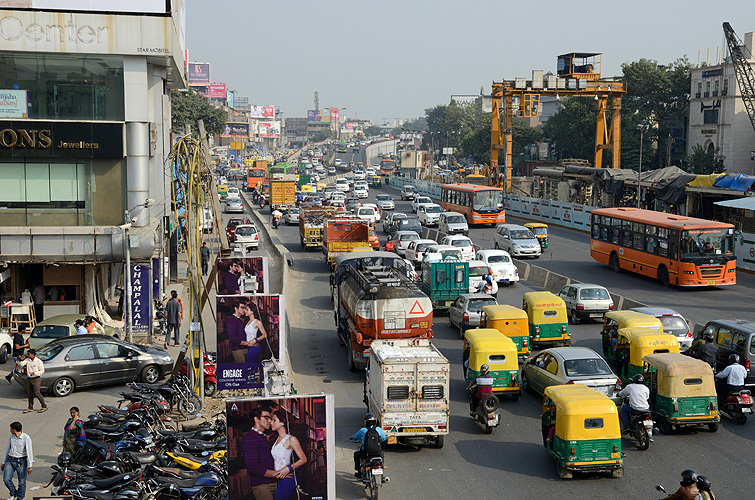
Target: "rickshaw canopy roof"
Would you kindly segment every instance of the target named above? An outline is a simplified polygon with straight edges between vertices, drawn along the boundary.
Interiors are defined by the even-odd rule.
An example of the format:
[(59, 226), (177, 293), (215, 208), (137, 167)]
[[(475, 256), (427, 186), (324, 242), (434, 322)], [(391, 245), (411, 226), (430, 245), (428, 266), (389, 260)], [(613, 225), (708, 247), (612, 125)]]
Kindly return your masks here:
[(526, 223), (525, 225), (524, 223), (524, 227), (531, 228), (548, 228), (548, 225), (543, 223)]
[(527, 313), (523, 310), (510, 305), (502, 304), (496, 305), (486, 305), (481, 308), (481, 312), (485, 314), (489, 320), (497, 321), (502, 320), (518, 320), (520, 319), (527, 320)]
[(659, 395), (672, 398), (689, 397), (716, 396), (715, 382), (713, 372), (710, 365), (701, 360), (677, 353), (648, 354), (643, 358), (645, 362), (656, 369), (657, 375), (657, 390)]
[(589, 387), (578, 384), (548, 386), (543, 394), (552, 400), (556, 408), (556, 434), (563, 439), (572, 440), (621, 439), (617, 406), (612, 400)]
[[(529, 322), (533, 325), (567, 323), (567, 315), (565, 303), (561, 298), (550, 292), (531, 292), (525, 293), (523, 297), (528, 315)], [(543, 313), (556, 310), (557, 314), (547, 316)]]
[(626, 328), (618, 330), (618, 344), (628, 343), (630, 351), (630, 364), (637, 366), (642, 366), (644, 357), (650, 354), (659, 354), (659, 351), (673, 353), (680, 353), (678, 339), (674, 335), (665, 333), (651, 328), (644, 327), (642, 328)]
[[(465, 332), (465, 341), (469, 345), (470, 355), (469, 365), (472, 370), (479, 371), (480, 366), (486, 362), (489, 366), (491, 371), (502, 370), (518, 370), (518, 352), (516, 344), (508, 337), (500, 333), (497, 329), (485, 328), (483, 329), (470, 329)], [(492, 358), (490, 356), (501, 356), (505, 356), (504, 360)]]
[(660, 320), (656, 317), (634, 311), (610, 311), (605, 314), (605, 317), (613, 319), (619, 324), (619, 328), (642, 327), (654, 328), (654, 329), (662, 331), (662, 325)]

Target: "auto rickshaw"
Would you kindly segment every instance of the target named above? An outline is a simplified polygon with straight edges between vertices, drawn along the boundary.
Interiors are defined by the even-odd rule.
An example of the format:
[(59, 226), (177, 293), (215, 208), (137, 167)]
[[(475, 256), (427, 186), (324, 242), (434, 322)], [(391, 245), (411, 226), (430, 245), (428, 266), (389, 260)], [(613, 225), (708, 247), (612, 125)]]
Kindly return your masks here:
[(528, 356), (530, 352), (529, 339), (529, 331), (527, 313), (521, 309), (508, 305), (489, 305), (481, 307), (481, 315), (480, 328), (492, 328), (509, 338), (516, 344), (519, 358)]
[(707, 425), (711, 432), (717, 432), (720, 418), (717, 406), (717, 396), (713, 372), (709, 364), (697, 359), (677, 353), (663, 353), (644, 356), (644, 374), (651, 393), (650, 398), (651, 408), (655, 414), (655, 419), (663, 433), (667, 434), (682, 426), (698, 426)]
[(646, 355), (664, 353), (680, 353), (678, 341), (676, 337), (651, 328), (630, 328), (628, 329), (620, 329), (617, 333), (617, 337), (612, 349), (606, 357), (607, 362), (613, 362), (616, 368), (616, 373), (626, 385), (637, 373), (643, 373), (644, 367), (643, 359)]
[(530, 348), (534, 350), (542, 348), (538, 346), (553, 345), (570, 346), (570, 336), (568, 328), (568, 321), (565, 303), (561, 298), (550, 292), (529, 292), (524, 294), (522, 309), (527, 312), (529, 326)]
[(379, 176), (373, 176), (372, 179), (372, 187), (375, 188), (381, 188), (382, 183), (382, 179), (381, 176), (377, 175)]
[(227, 197), (228, 187), (229, 186), (221, 184), (217, 186), (218, 192), (219, 197), (222, 199)]
[(541, 417), (541, 427), (544, 446), (556, 461), (558, 475), (563, 479), (571, 479), (574, 472), (610, 472), (613, 477), (623, 477), (623, 461), (621, 449), (621, 435), (617, 405), (610, 399), (589, 387), (578, 384), (549, 386), (545, 389)]
[(316, 192), (320, 193), (324, 192), (325, 189), (327, 185), (326, 183), (322, 183), (318, 182), (316, 185)]
[(635, 328), (652, 328), (662, 332), (662, 325), (659, 319), (649, 315), (632, 311), (623, 310), (621, 311), (610, 311), (605, 314), (602, 330), (602, 341), (604, 357), (608, 358), (611, 354), (611, 343), (612, 339), (620, 329)]
[(501, 334), (498, 330), (490, 328), (469, 329), (464, 333), (463, 356), (463, 367), (465, 380), (467, 384), (480, 375), (480, 368), (482, 364), (488, 364), (491, 374), (494, 378), (493, 393), (499, 396), (509, 394), (517, 401), (521, 394), (518, 378), (519, 369), (517, 347), (511, 339)]
[(540, 245), (542, 250), (548, 248), (549, 239), (548, 230), (548, 225), (543, 223), (527, 223), (523, 225), (531, 230), (536, 237)]

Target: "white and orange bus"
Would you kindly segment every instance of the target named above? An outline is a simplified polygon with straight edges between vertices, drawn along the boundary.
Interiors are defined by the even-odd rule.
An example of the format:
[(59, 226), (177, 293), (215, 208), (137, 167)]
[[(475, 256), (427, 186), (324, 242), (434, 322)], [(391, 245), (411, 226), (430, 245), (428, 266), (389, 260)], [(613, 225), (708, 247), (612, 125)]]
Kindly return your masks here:
[(734, 226), (731, 224), (629, 207), (596, 209), (592, 211), (590, 253), (595, 260), (608, 265), (615, 271), (627, 270), (658, 279), (663, 285), (694, 286), (736, 285), (736, 262), (734, 240)]
[(503, 195), (503, 190), (499, 188), (469, 184), (443, 184), (441, 191), (441, 205), (444, 210), (458, 212), (464, 214), (469, 225), (476, 224), (490, 224), (505, 223), (505, 213)]

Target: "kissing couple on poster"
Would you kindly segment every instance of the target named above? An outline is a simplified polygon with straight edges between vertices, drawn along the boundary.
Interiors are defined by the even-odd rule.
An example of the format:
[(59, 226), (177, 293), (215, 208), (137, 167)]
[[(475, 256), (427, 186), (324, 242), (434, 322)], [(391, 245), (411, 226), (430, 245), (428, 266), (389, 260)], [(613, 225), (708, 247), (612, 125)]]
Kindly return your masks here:
[(235, 363), (261, 363), (262, 343), (267, 337), (267, 333), (263, 324), (259, 317), (260, 313), (256, 305), (242, 299), (233, 302), (233, 314), (226, 319), (226, 330), (230, 342), (231, 352)]

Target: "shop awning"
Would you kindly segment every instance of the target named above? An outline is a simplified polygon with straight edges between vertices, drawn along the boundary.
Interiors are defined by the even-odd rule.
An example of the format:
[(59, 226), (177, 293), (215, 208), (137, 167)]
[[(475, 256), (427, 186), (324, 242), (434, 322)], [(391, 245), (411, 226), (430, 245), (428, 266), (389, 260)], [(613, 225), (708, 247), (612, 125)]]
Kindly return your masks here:
[(747, 197), (727, 200), (716, 202), (713, 204), (720, 206), (742, 209), (751, 210), (755, 210), (755, 196), (751, 196)]

